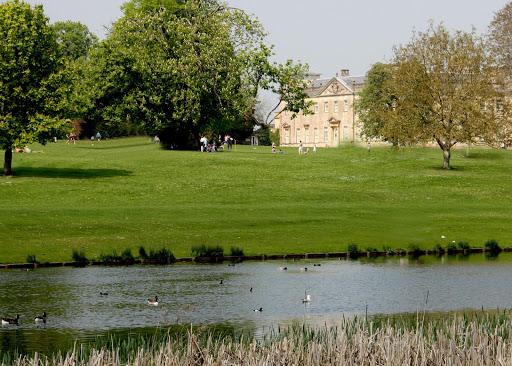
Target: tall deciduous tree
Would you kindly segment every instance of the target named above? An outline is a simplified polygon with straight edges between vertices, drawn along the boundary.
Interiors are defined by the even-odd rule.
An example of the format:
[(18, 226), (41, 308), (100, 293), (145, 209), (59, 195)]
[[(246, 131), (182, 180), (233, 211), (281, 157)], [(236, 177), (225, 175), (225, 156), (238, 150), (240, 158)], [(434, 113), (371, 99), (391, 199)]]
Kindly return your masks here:
[[(162, 7), (155, 11), (138, 12), (132, 17), (124, 17), (115, 24), (107, 40), (91, 54), (91, 59), (84, 68), (83, 95), (89, 96), (89, 120), (102, 120), (112, 131), (129, 122), (148, 134), (158, 134), (162, 143), (168, 148), (189, 149), (198, 147), (200, 134), (214, 135), (228, 133), (237, 137), (250, 133), (255, 123), (254, 110), (257, 103), (257, 93), (260, 88), (270, 88), (286, 71), (300, 79), (298, 72), (305, 68), (300, 65), (278, 65), (270, 63), (271, 49), (263, 44), (265, 34), (260, 24), (239, 10), (226, 7), (215, 2), (188, 1), (182, 13), (177, 14)], [(292, 106), (297, 109), (300, 104), (300, 88), (286, 92)]]
[(512, 2), (508, 2), (502, 9), (495, 13), (495, 15), (488, 28), (488, 42), (491, 50), (497, 59), (499, 66), (507, 69), (509, 73), (512, 69)]
[(29, 4), (14, 0), (0, 4), (0, 147), (5, 150), (5, 156), (3, 174), (8, 175), (12, 174), (12, 148), (36, 141), (43, 143), (52, 138), (56, 130), (60, 128), (62, 122), (55, 116), (61, 103), (58, 86), (62, 75), (58, 73), (61, 64), (58, 46), (55, 33), (44, 14), (42, 6), (36, 6), (32, 8)]
[(55, 22), (53, 26), (57, 34), (57, 41), (61, 46), (65, 55), (73, 60), (75, 60), (81, 57), (86, 57), (92, 48), (98, 44), (98, 39), (94, 34), (90, 32), (87, 26), (82, 24), (79, 22), (74, 22), (69, 20), (65, 22)]
[(377, 63), (371, 67), (366, 76), (365, 87), (359, 95), (359, 99), (356, 105), (356, 108), (361, 126), (361, 134), (368, 139), (378, 138), (387, 141), (391, 142), (396, 145), (403, 141), (401, 136), (393, 131), (387, 131), (385, 127), (389, 127), (386, 120), (389, 109), (393, 106), (395, 99), (393, 92), (387, 85), (392, 77), (393, 67), (391, 64)]
[(393, 67), (391, 77), (384, 82), (383, 89), (391, 93), (393, 97), (392, 104), (380, 111), (379, 119), (385, 123), (378, 130), (384, 137), (395, 136), (414, 142), (424, 143), (435, 142), (443, 150), (443, 168), (450, 169), (451, 148), (457, 143), (480, 141), (490, 144), (499, 144), (504, 133), (509, 130), (507, 116), (510, 104), (504, 96), (503, 75), (488, 52), (482, 39), (473, 32), (469, 33), (461, 31), (449, 32), (442, 24), (437, 26), (432, 23), (427, 31), (415, 33), (410, 43), (404, 46), (395, 47), (392, 63)]

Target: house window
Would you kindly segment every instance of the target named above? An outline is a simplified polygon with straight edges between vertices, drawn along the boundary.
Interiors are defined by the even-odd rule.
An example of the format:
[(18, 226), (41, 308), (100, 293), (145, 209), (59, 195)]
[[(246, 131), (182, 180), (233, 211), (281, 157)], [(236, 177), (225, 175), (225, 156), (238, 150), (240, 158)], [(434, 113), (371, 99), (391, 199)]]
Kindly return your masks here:
[(310, 142), (309, 139), (310, 141), (309, 134), (309, 127), (305, 127), (305, 143), (309, 143)]
[(319, 110), (318, 105), (319, 104), (315, 104), (314, 109), (314, 113), (317, 114)]
[(326, 127), (324, 127), (324, 142), (326, 142), (327, 144), (328, 140), (328, 128)]
[(296, 141), (298, 144), (301, 140), (301, 137), (300, 128), (297, 128), (296, 133)]
[(348, 110), (348, 102), (346, 99), (344, 102), (344, 111), (347, 112)]
[(338, 101), (335, 101), (334, 104), (334, 113), (338, 113)]
[(285, 132), (285, 143), (288, 144), (290, 143), (290, 129), (286, 129)]
[(328, 112), (328, 102), (324, 102), (324, 112)]
[(315, 144), (318, 143), (318, 128), (314, 128), (314, 142)]

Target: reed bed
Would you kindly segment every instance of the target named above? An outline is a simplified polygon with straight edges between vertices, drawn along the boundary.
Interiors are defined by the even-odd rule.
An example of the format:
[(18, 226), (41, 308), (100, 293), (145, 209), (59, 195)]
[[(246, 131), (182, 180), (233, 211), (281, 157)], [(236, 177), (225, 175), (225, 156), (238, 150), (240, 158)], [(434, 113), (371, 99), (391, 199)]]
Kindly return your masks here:
[(421, 313), (413, 317), (361, 319), (345, 319), (337, 327), (310, 327), (297, 324), (285, 328), (273, 330), (260, 339), (241, 335), (237, 336), (194, 330), (185, 330), (180, 333), (167, 333), (160, 336), (120, 341), (111, 340), (106, 343), (87, 346), (76, 346), (69, 352), (48, 357), (36, 354), (9, 359), (5, 355), (1, 365), (31, 366), (70, 365), (104, 366), (131, 365), (137, 366), (148, 365), (166, 366), (179, 365), (351, 365), (512, 365), (512, 346), (509, 330), (512, 326), (510, 313), (505, 312), (496, 314), (455, 315), (447, 318), (427, 318)]

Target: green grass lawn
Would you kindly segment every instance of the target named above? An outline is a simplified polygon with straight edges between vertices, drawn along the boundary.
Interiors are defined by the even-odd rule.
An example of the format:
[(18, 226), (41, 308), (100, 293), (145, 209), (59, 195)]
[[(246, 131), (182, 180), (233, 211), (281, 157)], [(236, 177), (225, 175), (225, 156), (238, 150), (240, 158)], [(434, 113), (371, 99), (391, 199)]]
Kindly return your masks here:
[(444, 246), (453, 240), (467, 240), (472, 247), (482, 247), (487, 239), (494, 238), (503, 246), (512, 245), (512, 152), (486, 149), (472, 150), (470, 159), (463, 157), (464, 150), (454, 150), (452, 154), (452, 171), (443, 171), (441, 149), (411, 148), (401, 152), (386, 148), (373, 148), (369, 154), (364, 148), (320, 148), (317, 152), (298, 156), (296, 148), (283, 148), (284, 154), (271, 154), (269, 147), (237, 146), (237, 152), (207, 153), (163, 150), (144, 137), (96, 142), (80, 141), (75, 145), (66, 145), (63, 141), (45, 146), (33, 145), (33, 149), (44, 153), (18, 153), (13, 156), (14, 177), (0, 177), (0, 263), (25, 262), (27, 254), (35, 254), (39, 262), (71, 260), (72, 249), (83, 250), (89, 259), (128, 248), (136, 255), (141, 244), (148, 250), (168, 247), (177, 257), (190, 255), (192, 245), (222, 245), (228, 255), (231, 246), (241, 247), (247, 255), (346, 251), (348, 244), (355, 243), (361, 248), (387, 246), (406, 249), (413, 245), (429, 250), (439, 243)]

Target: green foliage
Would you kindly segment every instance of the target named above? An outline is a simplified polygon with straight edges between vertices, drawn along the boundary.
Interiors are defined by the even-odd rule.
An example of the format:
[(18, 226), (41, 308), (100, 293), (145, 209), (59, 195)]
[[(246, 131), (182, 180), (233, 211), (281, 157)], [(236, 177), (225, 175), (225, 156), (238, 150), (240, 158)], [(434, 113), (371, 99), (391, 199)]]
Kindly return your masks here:
[(6, 150), (3, 174), (8, 175), (12, 174), (11, 164), (12, 160), (11, 148), (16, 147), (22, 147), (26, 144), (36, 141), (44, 143), (50, 139), (61, 129), (63, 122), (57, 115), (61, 108), (67, 86), (63, 79), (64, 74), (58, 72), (63, 68), (63, 63), (60, 58), (60, 52), (53, 28), (47, 24), (48, 20), (45, 16), (41, 5), (37, 5), (32, 8), (28, 3), (16, 1), (8, 1), (0, 4), (0, 37), (1, 41), (0, 64), (0, 98), (1, 102), (0, 115), (0, 149)]
[(270, 131), (269, 135), (272, 145), (272, 142), (276, 144), (276, 146), (280, 146), (280, 133), (278, 128), (273, 131), (274, 132)]
[(373, 253), (377, 253), (378, 251), (379, 250), (375, 247), (367, 247), (366, 250), (366, 252)]
[(359, 99), (356, 105), (356, 109), (358, 114), (361, 125), (361, 136), (371, 139), (374, 138), (380, 138), (386, 141), (390, 141), (395, 144), (400, 142), (400, 137), (389, 134), (384, 129), (386, 125), (386, 114), (393, 105), (395, 98), (392, 91), (386, 84), (392, 76), (392, 65), (380, 63), (373, 64), (367, 74), (364, 88), (359, 95)]
[(80, 251), (74, 250), (72, 252), (72, 260), (76, 262), (87, 262), (88, 260), (86, 256), (84, 251)]
[(443, 246), (440, 244), (436, 244), (434, 248), (432, 249), (435, 251), (439, 253), (439, 254), (443, 254), (445, 250)]
[(264, 44), (265, 33), (259, 23), (244, 13), (213, 1), (141, 1), (128, 1), (123, 7), (129, 15), (117, 21), (107, 39), (91, 53), (89, 61), (81, 63), (77, 74), (81, 75), (75, 86), (76, 93), (81, 98), (75, 103), (83, 109), (89, 124), (117, 135), (133, 132), (159, 136), (162, 146), (168, 149), (198, 149), (200, 135), (215, 136), (229, 134), (239, 140), (251, 134), (255, 123), (254, 112), (259, 89), (272, 90), (288, 101), (289, 109), (298, 113), (299, 109), (306, 106), (304, 89), (306, 85), (302, 79), (308, 67), (288, 61), (285, 65), (273, 64), (268, 60), (273, 56), (272, 48)]
[(389, 254), (394, 254), (395, 250), (395, 249), (389, 246), (385, 245), (384, 245), (382, 249), (385, 252)]
[(101, 253), (98, 258), (102, 261), (121, 261), (121, 256), (117, 254), (117, 253), (115, 250), (110, 254)]
[(222, 257), (224, 253), (224, 249), (221, 245), (209, 246), (203, 244), (201, 245), (193, 245), (191, 248), (191, 256), (194, 257), (208, 257), (213, 258)]
[(490, 249), (490, 250), (492, 254), (496, 254), (501, 252), (501, 248), (499, 245), (498, 241), (497, 241), (494, 239), (489, 239), (485, 244), (485, 248)]
[(127, 248), (121, 253), (121, 260), (125, 262), (128, 261), (132, 261), (135, 259), (131, 251), (131, 249)]
[(469, 250), (471, 248), (468, 242), (466, 241), (460, 241), (457, 243), (457, 247), (462, 250)]
[(504, 96), (504, 76), (496, 66), (492, 57), (488, 54), (484, 40), (473, 31), (469, 33), (461, 31), (450, 32), (444, 25), (435, 26), (432, 21), (426, 32), (415, 32), (411, 40), (408, 44), (395, 48), (391, 67), (376, 63), (372, 69), (358, 108), (363, 122), (368, 122), (368, 126), (363, 126), (363, 132), (372, 137), (380, 137), (399, 144), (410, 143), (435, 143), (443, 150), (443, 168), (450, 169), (451, 147), (457, 143), (470, 143), (476, 140), (492, 145), (499, 144), (510, 136), (510, 123), (507, 118), (510, 107), (509, 99)]
[(413, 252), (413, 256), (417, 257), (421, 255), (421, 251), (420, 247), (416, 244), (412, 244), (412, 243), (408, 245), (408, 250)]
[(149, 257), (144, 247), (142, 246), (140, 246), (139, 249), (139, 254), (140, 258), (145, 259), (149, 259)]
[(161, 8), (165, 8), (168, 12), (173, 13), (180, 16), (184, 16), (186, 8), (186, 0), (128, 0), (120, 7), (126, 17), (133, 17), (137, 16), (140, 12), (158, 12)]
[(244, 256), (244, 250), (242, 248), (234, 246), (231, 246), (230, 251), (231, 249), (231, 256), (237, 256), (235, 257)]
[(72, 60), (75, 60), (82, 57), (88, 57), (90, 50), (98, 44), (98, 39), (94, 34), (90, 32), (87, 26), (78, 22), (74, 22), (69, 20), (65, 22), (59, 21), (60, 22), (55, 22), (53, 26), (57, 34), (57, 41), (61, 48), (64, 55)]
[(26, 263), (38, 263), (38, 261), (36, 259), (36, 255), (34, 254), (28, 254), (26, 259)]
[(159, 262), (162, 263), (173, 262), (175, 259), (173, 252), (169, 250), (164, 247), (159, 250), (150, 250), (150, 252), (148, 258), (151, 261)]
[(449, 254), (453, 254), (457, 251), (457, 247), (455, 243), (448, 243), (446, 247), (446, 252)]
[(121, 255), (117, 254), (117, 250), (113, 250), (111, 254), (108, 254), (102, 253), (99, 255), (99, 259), (103, 261), (113, 261), (122, 262), (133, 261), (134, 259), (130, 249), (126, 248), (122, 253)]
[(347, 250), (350, 258), (356, 258), (360, 256), (361, 252), (357, 244), (353, 243), (351, 243), (350, 245), (349, 243)]

